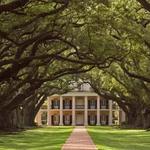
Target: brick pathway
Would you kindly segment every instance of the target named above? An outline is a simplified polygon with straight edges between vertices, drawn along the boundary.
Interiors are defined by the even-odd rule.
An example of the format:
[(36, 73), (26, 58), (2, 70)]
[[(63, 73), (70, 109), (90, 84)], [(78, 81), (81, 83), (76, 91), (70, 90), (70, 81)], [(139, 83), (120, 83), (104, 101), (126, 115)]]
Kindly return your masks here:
[(84, 127), (76, 127), (73, 131), (72, 133), (66, 142), (63, 146), (61, 150), (97, 150), (97, 149), (91, 138), (86, 130), (86, 128)]

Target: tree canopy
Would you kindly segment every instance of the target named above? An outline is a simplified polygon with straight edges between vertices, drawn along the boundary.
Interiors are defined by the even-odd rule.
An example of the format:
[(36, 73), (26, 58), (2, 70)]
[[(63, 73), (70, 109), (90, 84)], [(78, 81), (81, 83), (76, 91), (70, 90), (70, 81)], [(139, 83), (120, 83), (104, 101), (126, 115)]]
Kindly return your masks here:
[(150, 42), (149, 38), (150, 26), (150, 0), (85, 0), (81, 1), (77, 0), (0, 0), (0, 92), (0, 122), (7, 118), (4, 124), (0, 124), (0, 128), (16, 127), (16, 123), (12, 123), (12, 119), (17, 110), (21, 111), (20, 106), (24, 110), (26, 109), (25, 105), (33, 103), (34, 107), (43, 97), (43, 103), (45, 98), (55, 92), (62, 91), (66, 91), (67, 86), (62, 86), (60, 91), (60, 84), (63, 80), (64, 85), (67, 85), (73, 74), (77, 75), (82, 73), (86, 80), (92, 84), (95, 91), (101, 94), (117, 101), (120, 106), (126, 113), (131, 114), (131, 110), (134, 110), (134, 106), (141, 107), (137, 113), (144, 112), (147, 118), (149, 117), (150, 109), (149, 93), (150, 89), (150, 69), (149, 65), (150, 61)]

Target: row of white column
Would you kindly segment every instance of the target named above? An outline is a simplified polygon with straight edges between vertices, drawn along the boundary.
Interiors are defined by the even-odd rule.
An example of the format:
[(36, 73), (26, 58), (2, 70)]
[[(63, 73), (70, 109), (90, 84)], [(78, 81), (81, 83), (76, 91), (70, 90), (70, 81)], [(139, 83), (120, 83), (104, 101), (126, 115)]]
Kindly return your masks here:
[[(84, 125), (87, 126), (88, 124), (88, 98), (86, 95), (84, 101), (85, 106), (84, 113)], [(75, 126), (76, 124), (75, 117), (76, 119), (75, 115), (76, 114), (75, 111), (76, 113), (75, 105), (75, 96), (73, 96), (72, 99), (72, 125)], [(63, 124), (63, 98), (64, 97), (60, 96), (60, 108), (59, 112), (60, 116), (60, 121), (59, 125), (62, 126)], [(97, 125), (100, 125), (100, 98), (101, 97), (97, 96)], [(112, 125), (112, 100), (109, 100), (109, 125)], [(48, 108), (47, 119), (48, 125), (51, 125), (51, 115), (49, 111), (49, 107)], [(48, 106), (52, 106), (51, 105), (51, 101), (49, 98), (48, 102)]]

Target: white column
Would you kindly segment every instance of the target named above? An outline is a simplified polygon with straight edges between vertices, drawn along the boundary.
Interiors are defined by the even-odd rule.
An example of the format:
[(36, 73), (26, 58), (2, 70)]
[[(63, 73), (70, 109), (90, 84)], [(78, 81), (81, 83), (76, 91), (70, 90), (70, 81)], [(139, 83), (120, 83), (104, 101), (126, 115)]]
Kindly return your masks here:
[(39, 111), (37, 115), (37, 121), (38, 125), (42, 125), (41, 116), (41, 111)]
[(64, 97), (60, 96), (60, 121), (59, 125), (62, 126), (63, 124), (63, 98)]
[(47, 108), (47, 125), (51, 126), (51, 111), (50, 113), (51, 107), (51, 101), (50, 97), (48, 97)]
[(84, 112), (84, 125), (87, 126), (88, 124), (88, 98), (89, 97), (85, 96), (84, 103), (85, 107)]
[(75, 96), (72, 96), (72, 125), (75, 126), (76, 125), (75, 120)]
[(109, 125), (112, 125), (112, 100), (109, 100)]
[(97, 96), (97, 125), (100, 125), (100, 96)]

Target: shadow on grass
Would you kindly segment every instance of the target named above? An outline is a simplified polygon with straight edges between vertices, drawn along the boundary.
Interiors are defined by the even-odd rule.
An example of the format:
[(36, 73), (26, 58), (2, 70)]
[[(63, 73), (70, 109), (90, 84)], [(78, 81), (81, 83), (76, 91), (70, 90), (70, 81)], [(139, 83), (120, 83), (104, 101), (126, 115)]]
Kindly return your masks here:
[(150, 132), (147, 132), (143, 130), (136, 130), (118, 129), (110, 127), (89, 127), (88, 129), (89, 133), (91, 136), (94, 142), (97, 146), (99, 150), (150, 150)]
[(9, 134), (11, 135), (1, 135), (0, 138), (0, 150), (60, 150), (62, 146), (70, 134), (72, 130), (72, 127), (50, 127), (46, 128), (41, 128), (18, 133), (15, 135)]

